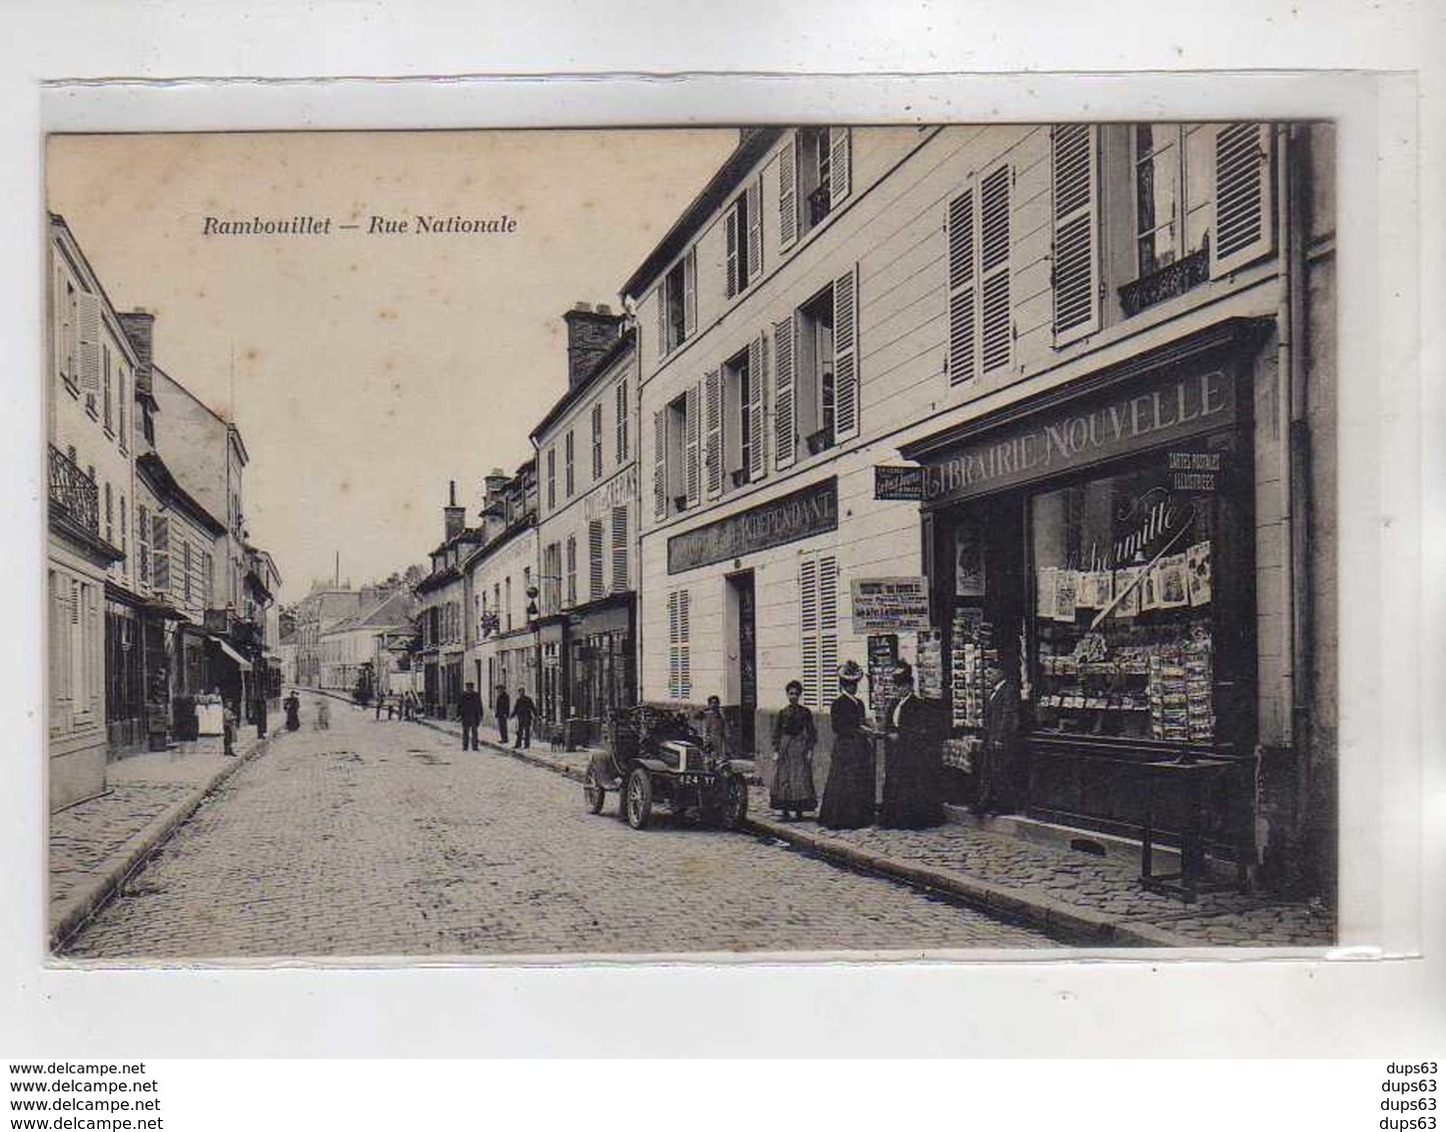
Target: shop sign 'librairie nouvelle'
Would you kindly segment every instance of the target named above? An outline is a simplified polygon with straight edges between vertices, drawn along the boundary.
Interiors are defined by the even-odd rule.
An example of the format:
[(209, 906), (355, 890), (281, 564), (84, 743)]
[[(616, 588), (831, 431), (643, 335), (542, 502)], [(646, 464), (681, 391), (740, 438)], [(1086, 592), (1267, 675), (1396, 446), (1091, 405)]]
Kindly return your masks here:
[(906, 577), (858, 578), (851, 582), (853, 632), (857, 635), (896, 633), (917, 630), (926, 630), (930, 627), (928, 583), (926, 577)]
[(836, 530), (838, 525), (837, 478), (830, 478), (701, 527), (671, 537), (668, 541), (668, 573), (673, 574), (778, 546), (814, 535)]
[(1200, 374), (1177, 375), (1103, 399), (1055, 410), (1011, 427), (1005, 427), (976, 442), (953, 449), (927, 463), (924, 469), (924, 500), (933, 505), (966, 498), (1047, 476), (1078, 469), (1101, 461), (1234, 423), (1236, 408), (1234, 382), (1226, 372), (1215, 370)]

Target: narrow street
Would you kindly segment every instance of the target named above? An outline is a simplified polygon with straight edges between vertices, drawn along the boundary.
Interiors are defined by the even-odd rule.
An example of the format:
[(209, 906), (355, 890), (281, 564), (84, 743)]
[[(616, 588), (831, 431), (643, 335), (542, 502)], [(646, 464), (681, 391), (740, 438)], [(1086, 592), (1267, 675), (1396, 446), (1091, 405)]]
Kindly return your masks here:
[(587, 814), (578, 784), (489, 750), (463, 752), (451, 738), (422, 725), (374, 720), (372, 713), (333, 703), (329, 731), (313, 731), (308, 698), (300, 733), (276, 735), (268, 750), (230, 779), (164, 847), (160, 854), (70, 944), (71, 957), (141, 959), (776, 951), (903, 950), (1052, 946), (1047, 938), (883, 880), (851, 873), (750, 835), (675, 826), (666, 819), (639, 833), (615, 817), (615, 798), (599, 817)]

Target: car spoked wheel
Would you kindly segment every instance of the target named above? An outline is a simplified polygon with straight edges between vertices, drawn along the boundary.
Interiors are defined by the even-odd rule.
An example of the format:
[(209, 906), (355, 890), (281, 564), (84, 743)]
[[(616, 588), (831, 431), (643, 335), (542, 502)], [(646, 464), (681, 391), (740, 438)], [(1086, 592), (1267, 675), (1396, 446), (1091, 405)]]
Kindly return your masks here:
[(646, 829), (651, 816), (653, 797), (651, 778), (646, 768), (638, 767), (631, 772), (626, 785), (626, 815), (629, 825), (636, 830)]
[(597, 814), (601, 812), (606, 796), (606, 792), (596, 770), (590, 767), (585, 776), (584, 791), (587, 807), (590, 813)]
[(732, 774), (727, 777), (722, 811), (721, 824), (725, 829), (734, 829), (741, 825), (747, 814), (748, 800), (747, 784), (740, 775)]

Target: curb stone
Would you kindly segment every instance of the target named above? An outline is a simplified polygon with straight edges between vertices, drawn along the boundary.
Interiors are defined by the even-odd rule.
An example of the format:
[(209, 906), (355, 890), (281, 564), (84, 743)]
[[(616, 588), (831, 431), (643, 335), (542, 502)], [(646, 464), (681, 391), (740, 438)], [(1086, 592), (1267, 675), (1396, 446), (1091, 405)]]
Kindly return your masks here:
[(65, 944), (92, 918), (107, 905), (144, 866), (152, 855), (198, 810), (202, 803), (244, 765), (264, 752), (269, 746), (272, 736), (268, 734), (219, 770), (188, 796), (155, 819), (126, 847), (116, 863), (108, 867), (89, 890), (85, 891), (51, 923), (49, 934), (49, 949), (52, 957), (57, 958)]

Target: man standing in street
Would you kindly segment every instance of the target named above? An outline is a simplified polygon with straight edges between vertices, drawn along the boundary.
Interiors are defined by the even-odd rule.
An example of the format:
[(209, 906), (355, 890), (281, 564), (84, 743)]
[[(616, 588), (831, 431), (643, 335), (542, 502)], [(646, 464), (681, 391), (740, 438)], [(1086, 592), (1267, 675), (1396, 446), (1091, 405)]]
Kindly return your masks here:
[(512, 708), (511, 701), (507, 691), (505, 685), (497, 685), (497, 695), (494, 706), (500, 738), (500, 742), (504, 745), (508, 742), (508, 720), (511, 716)]
[(984, 744), (979, 772), (979, 791), (973, 812), (995, 814), (1008, 812), (1016, 807), (1017, 744), (1020, 708), (1020, 697), (1017, 687), (1008, 679), (1001, 668), (991, 665), (986, 670), (986, 680), (990, 689), (985, 708)]
[(518, 696), (513, 708), (512, 715), (517, 721), (517, 732), (514, 749), (530, 748), (531, 731), (535, 708), (534, 703), (527, 694), (525, 688), (519, 688)]
[(483, 706), (481, 698), (473, 683), (468, 682), (458, 702), (458, 712), (462, 727), (463, 750), (478, 750), (478, 727), (483, 716)]

